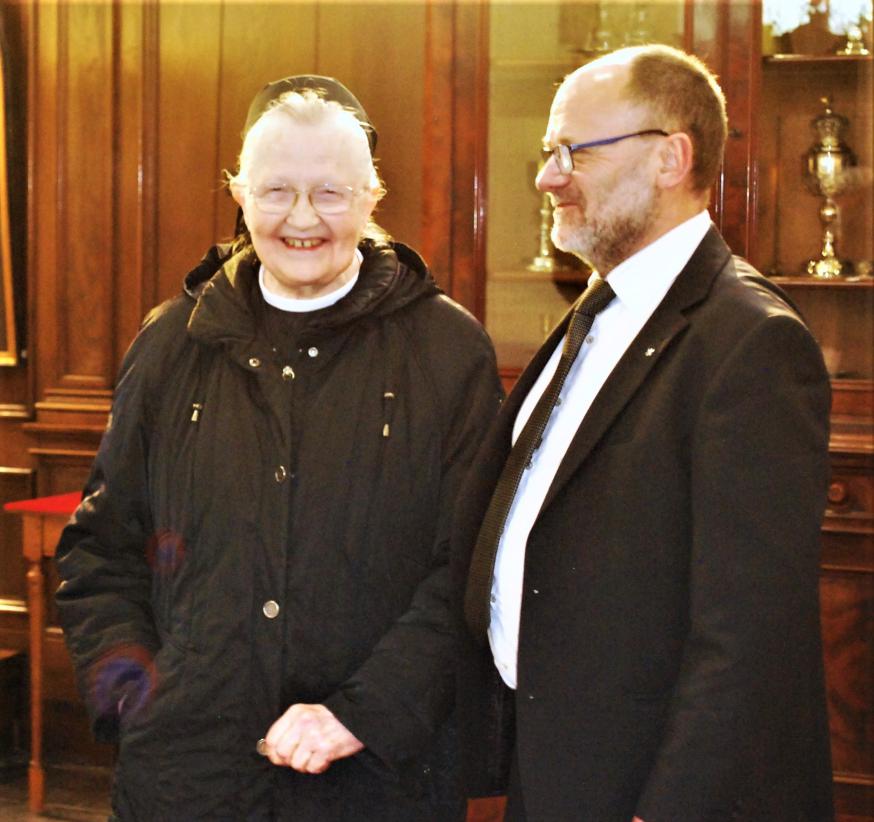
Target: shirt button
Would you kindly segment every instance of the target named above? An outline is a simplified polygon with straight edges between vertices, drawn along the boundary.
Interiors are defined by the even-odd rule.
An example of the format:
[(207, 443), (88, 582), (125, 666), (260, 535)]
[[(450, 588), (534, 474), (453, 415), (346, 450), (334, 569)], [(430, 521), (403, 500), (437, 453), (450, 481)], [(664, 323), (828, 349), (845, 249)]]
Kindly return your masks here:
[(586, 337), (586, 343), (591, 344), (594, 342), (594, 337), (590, 335)]
[(261, 363), (260, 359), (256, 357), (252, 357), (248, 359), (248, 363), (251, 367), (256, 368), (260, 367)]
[(262, 738), (257, 741), (256, 746), (256, 751), (259, 755), (263, 756), (267, 756), (267, 744), (265, 738)]
[(314, 358), (318, 356), (319, 352), (318, 348), (314, 346), (308, 347), (307, 353), (310, 358)]
[(491, 596), (490, 594), (490, 601), (491, 603), (495, 603), (496, 601), (496, 597), (493, 593)]
[(291, 366), (286, 365), (282, 368), (281, 375), (284, 380), (291, 380), (295, 378), (295, 372)]
[(288, 475), (287, 468), (283, 465), (279, 465), (275, 470), (274, 476), (277, 483), (281, 483), (285, 481)]
[(279, 604), (273, 600), (268, 600), (263, 604), (262, 609), (263, 614), (269, 619), (274, 619), (278, 616), (280, 609)]

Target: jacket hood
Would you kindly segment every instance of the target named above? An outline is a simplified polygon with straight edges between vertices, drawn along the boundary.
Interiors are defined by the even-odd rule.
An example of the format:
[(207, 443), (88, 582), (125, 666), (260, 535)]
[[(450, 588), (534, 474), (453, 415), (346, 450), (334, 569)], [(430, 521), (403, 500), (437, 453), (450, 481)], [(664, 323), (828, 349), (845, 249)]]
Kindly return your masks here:
[[(185, 278), (183, 286), (185, 293), (197, 302), (188, 323), (189, 333), (205, 342), (217, 343), (224, 341), (254, 338), (257, 332), (253, 300), (258, 299), (258, 274), (260, 262), (251, 246), (234, 253), (229, 243), (212, 247), (197, 266)], [(315, 312), (308, 318), (307, 329), (312, 333), (337, 329), (364, 317), (381, 317), (395, 312), (421, 299), (442, 293), (421, 257), (412, 249), (400, 243), (378, 244), (368, 240), (359, 245), (363, 260), (358, 280), (350, 293), (334, 305)]]

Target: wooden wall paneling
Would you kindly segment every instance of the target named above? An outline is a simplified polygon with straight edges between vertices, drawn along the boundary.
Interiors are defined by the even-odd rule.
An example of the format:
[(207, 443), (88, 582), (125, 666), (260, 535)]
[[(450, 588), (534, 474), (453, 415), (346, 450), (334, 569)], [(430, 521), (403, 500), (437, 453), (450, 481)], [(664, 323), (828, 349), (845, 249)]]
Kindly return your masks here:
[(0, 615), (11, 608), (16, 611), (23, 607), (26, 599), (26, 590), (25, 579), (26, 567), (22, 554), (22, 530), (20, 517), (2, 511), (2, 507), (5, 503), (32, 497), (34, 489), (34, 473), (32, 469), (24, 468), (0, 467)]
[(32, 202), (28, 242), (32, 309), (33, 333), (30, 347), (35, 377), (35, 397), (43, 398), (47, 385), (57, 385), (59, 341), (55, 327), (54, 316), (59, 290), (54, 266), (55, 250), (58, 244), (58, 218), (60, 194), (57, 141), (58, 137), (57, 89), (58, 59), (58, 0), (45, 0), (36, 4), (34, 0), (33, 13), (35, 22), (31, 46), (33, 59), (29, 114)]
[(437, 282), (447, 291), (451, 291), (453, 188), (453, 139), (454, 127), (453, 84), (455, 7), (453, 3), (428, 0), (426, 6), (423, 89), (422, 148), (422, 187), (421, 252), (428, 263)]
[(0, 466), (13, 466), (30, 465), (27, 456), (27, 440), (22, 428), (22, 422), (28, 418), (28, 410), (26, 405), (15, 403), (14, 404), (0, 405)]
[(364, 106), (379, 133), (376, 155), (388, 193), (378, 208), (376, 219), (397, 239), (417, 248), (421, 245), (423, 88), (425, 71), (426, 7), (423, 0), (395, 3), (361, 2), (338, 3), (324, 2), (318, 5), (317, 41), (318, 49), (316, 66), (318, 73), (333, 76), (347, 84)]
[[(267, 83), (295, 74), (316, 73), (318, 46), (316, 39), (318, 8), (315, 2), (296, 2), (242, 3), (226, 0), (223, 5), (221, 53), (218, 91), (219, 101), (218, 130), (218, 171), (226, 169), (234, 171), (241, 146), (241, 136), (249, 104), (257, 92)], [(215, 190), (215, 222), (212, 235), (219, 240), (232, 237), (237, 208), (226, 188), (222, 186)]]
[(29, 167), (31, 202), (29, 213), (28, 255), (32, 326), (31, 342), (36, 421), (22, 423), (20, 431), (30, 436), (28, 453), (17, 458), (37, 467), (37, 493), (72, 490), (76, 485), (60, 487), (70, 472), (55, 473), (52, 454), (76, 463), (75, 475), (84, 475), (108, 410), (117, 363), (116, 262), (114, 255), (116, 82), (116, 7), (110, 3), (67, 3), (48, 0), (30, 5), (32, 19), (29, 82)]
[(158, 242), (157, 201), (159, 58), (159, 4), (153, 0), (137, 3), (115, 1), (115, 80), (117, 105), (114, 152), (115, 156), (114, 191), (114, 234), (112, 239), (116, 282), (114, 310), (117, 318), (114, 346), (114, 374), (118, 370), (124, 353), (138, 330), (145, 313), (158, 302), (159, 284), (156, 247)]
[(157, 237), (154, 244), (158, 273), (158, 302), (179, 293), (184, 276), (196, 265), (214, 240), (215, 210), (215, 193), (220, 185), (217, 138), (220, 103), (219, 85), (222, 32), (222, 5), (211, 3), (161, 3), (159, 13), (159, 37), (160, 63), (157, 147)]
[(45, 496), (67, 493), (83, 488), (96, 454), (96, 441), (93, 448), (81, 447), (75, 432), (68, 437), (69, 443), (60, 440), (51, 443), (49, 447), (34, 447), (30, 450), (38, 462), (36, 495)]
[[(114, 206), (113, 189), (114, 169), (114, 49), (112, 5), (101, 3), (59, 4), (59, 46), (57, 88), (58, 132), (58, 234), (52, 262), (57, 284), (53, 321), (60, 349), (54, 376), (60, 387), (110, 390), (114, 379), (113, 347), (115, 318), (113, 313), (114, 265), (112, 249)], [(48, 329), (40, 324), (40, 334)]]

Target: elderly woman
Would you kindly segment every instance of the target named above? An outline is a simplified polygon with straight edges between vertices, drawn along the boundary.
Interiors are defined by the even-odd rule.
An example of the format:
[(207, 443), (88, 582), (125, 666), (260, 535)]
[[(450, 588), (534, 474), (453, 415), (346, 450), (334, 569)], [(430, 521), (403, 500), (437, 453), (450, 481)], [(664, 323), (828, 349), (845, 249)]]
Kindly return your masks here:
[(119, 745), (112, 809), (118, 820), (456, 821), (465, 813), (455, 780), (450, 710), (453, 674), (447, 563), (448, 524), (460, 479), (500, 394), (491, 344), (474, 319), (440, 292), (417, 253), (389, 239), (370, 219), (383, 190), (371, 157), (376, 135), (359, 103), (337, 80), (306, 76), (271, 83), (254, 101), (231, 193), (241, 207), (246, 229), (232, 246), (216, 246), (185, 279), (184, 292), (152, 311), (123, 362), (109, 424), (78, 510), (60, 539), (58, 609), (96, 734)]

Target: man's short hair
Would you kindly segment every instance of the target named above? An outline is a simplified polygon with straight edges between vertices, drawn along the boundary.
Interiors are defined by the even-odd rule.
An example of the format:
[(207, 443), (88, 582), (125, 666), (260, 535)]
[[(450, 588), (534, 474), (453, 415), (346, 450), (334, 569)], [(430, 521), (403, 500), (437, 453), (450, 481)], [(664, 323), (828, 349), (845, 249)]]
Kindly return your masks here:
[(713, 73), (696, 57), (666, 45), (650, 45), (633, 48), (636, 53), (630, 64), (630, 77), (626, 90), (629, 101), (650, 109), (655, 118), (653, 126), (689, 134), (693, 147), (692, 183), (696, 191), (706, 191), (716, 182), (722, 161), (727, 131), (727, 122), (725, 97)]

